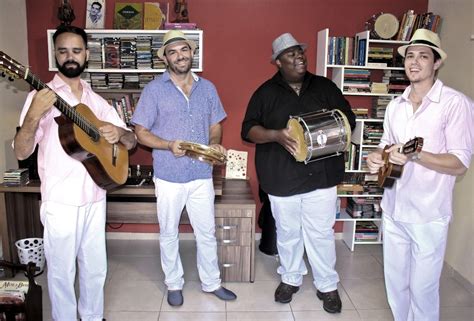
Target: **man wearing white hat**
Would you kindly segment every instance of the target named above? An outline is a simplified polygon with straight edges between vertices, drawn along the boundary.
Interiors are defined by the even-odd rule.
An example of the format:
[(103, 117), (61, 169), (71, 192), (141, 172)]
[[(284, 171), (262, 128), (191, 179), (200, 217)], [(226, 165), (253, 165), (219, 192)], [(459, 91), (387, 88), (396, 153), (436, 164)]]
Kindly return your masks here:
[(233, 292), (222, 287), (217, 255), (217, 245), (215, 236), (214, 193), (212, 178), (212, 166), (185, 156), (185, 150), (180, 148), (180, 144), (185, 141), (206, 145), (224, 154), (227, 150), (220, 144), (222, 133), (221, 122), (226, 115), (214, 85), (190, 71), (196, 44), (189, 40), (180, 30), (170, 30), (164, 36), (163, 45), (157, 53), (167, 66), (167, 71), (161, 76), (151, 82), (144, 88), (132, 119), (139, 143), (152, 148), (154, 178), (157, 200), (158, 218), (160, 226), (160, 239), (161, 261), (168, 290), (167, 301), (172, 306), (179, 306), (183, 304), (182, 288), (184, 284), (182, 263), (179, 254), (178, 228), (182, 209), (186, 207), (196, 237), (197, 249), (197, 263), (202, 291), (216, 295), (221, 300), (233, 300), (237, 298)]
[[(444, 85), (437, 77), (438, 70), (448, 55), (442, 50), (438, 35), (430, 30), (418, 29), (414, 34), (409, 44), (399, 47), (398, 51), (404, 58), (405, 72), (411, 83), (401, 96), (391, 101), (386, 110), (384, 122), (384, 133), (377, 151), (369, 154), (367, 163), (371, 172), (376, 173), (384, 164), (381, 155), (384, 146), (394, 145), (387, 149), (390, 163), (404, 165), (403, 173), (392, 188), (385, 189), (381, 205), (383, 210), (384, 260), (384, 272), (388, 299), (395, 321), (415, 320), (420, 321), (439, 321), (439, 281), (443, 265), (449, 222), (452, 215), (452, 201), (454, 184), (457, 176), (466, 173), (470, 163), (473, 143), (471, 130), (474, 126), (472, 119), (473, 102), (470, 98), (455, 90)], [(413, 137), (423, 137), (422, 151), (408, 156), (399, 149)]]
[(339, 278), (335, 268), (336, 258), (333, 226), (336, 218), (337, 184), (342, 181), (344, 173), (344, 157), (340, 155), (308, 163), (297, 162), (294, 157), (298, 150), (299, 144), (297, 140), (293, 139), (287, 125), (290, 115), (299, 115), (305, 113), (337, 108), (345, 114), (351, 126), (355, 127), (355, 117), (348, 102), (344, 98), (339, 88), (328, 79), (307, 72), (307, 62), (305, 54), (306, 44), (300, 43), (289, 33), (284, 33), (273, 41), (271, 62), (279, 69), (275, 75), (259, 87), (250, 99), (241, 132), (242, 139), (256, 144), (256, 154), (255, 159), (257, 174), (262, 190), (268, 193), (277, 231), (277, 245), (280, 262), (280, 266), (277, 271), (281, 276), (281, 282), (275, 292), (275, 301), (282, 303), (289, 303), (302, 284), (303, 276), (308, 273), (303, 257), (305, 249), (313, 272), (313, 283), (317, 290), (317, 297), (323, 301), (323, 308), (330, 313), (340, 313), (342, 305), (337, 288)]

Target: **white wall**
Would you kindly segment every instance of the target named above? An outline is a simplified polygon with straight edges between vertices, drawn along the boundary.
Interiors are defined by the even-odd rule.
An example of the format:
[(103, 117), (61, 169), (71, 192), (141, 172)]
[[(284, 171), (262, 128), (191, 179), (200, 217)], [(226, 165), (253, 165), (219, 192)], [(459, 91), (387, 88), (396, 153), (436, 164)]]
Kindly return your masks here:
[[(444, 67), (440, 70), (439, 77), (445, 84), (458, 90), (469, 96), (474, 98), (474, 11), (474, 0), (429, 0), (429, 10), (441, 16), (444, 21), (441, 26), (440, 33), (442, 47), (447, 52), (448, 57)], [(474, 210), (474, 160), (467, 174), (463, 177), (458, 178), (454, 194), (454, 214), (449, 233), (448, 244), (445, 261), (465, 280), (469, 281), (472, 290), (474, 286), (474, 249), (473, 245), (474, 237), (474, 226), (473, 222)]]
[[(19, 115), (29, 89), (29, 85), (25, 81), (19, 80), (12, 82), (8, 81), (6, 78), (0, 77), (0, 110), (1, 114), (0, 119), (0, 181), (3, 180), (3, 173), (6, 168), (18, 168), (17, 162), (11, 147), (11, 143), (15, 134), (15, 129), (18, 123)], [(28, 54), (26, 9), (25, 0), (0, 0), (0, 50), (4, 52), (14, 59), (24, 64), (28, 64)]]

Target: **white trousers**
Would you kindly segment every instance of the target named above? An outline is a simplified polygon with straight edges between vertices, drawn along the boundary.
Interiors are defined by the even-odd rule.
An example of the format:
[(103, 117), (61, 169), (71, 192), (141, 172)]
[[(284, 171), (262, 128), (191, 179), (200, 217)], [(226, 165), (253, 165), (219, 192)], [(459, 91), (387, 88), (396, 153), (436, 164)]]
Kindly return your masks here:
[(185, 205), (195, 235), (197, 248), (197, 266), (202, 288), (206, 292), (212, 292), (221, 286), (220, 272), (218, 267), (217, 248), (215, 233), (214, 201), (215, 193), (212, 179), (204, 179), (196, 180), (186, 183), (174, 183), (154, 178), (157, 200), (157, 209), (160, 228), (160, 240), (161, 262), (162, 268), (165, 275), (165, 283), (169, 290), (181, 290), (184, 284), (183, 269), (179, 253), (179, 223), (182, 212)]
[[(66, 205), (53, 202), (43, 202), (41, 206), (41, 220), (44, 227), (44, 247), (47, 266), (48, 287), (52, 308), (52, 315), (54, 321), (77, 321), (77, 310), (83, 321), (101, 321), (103, 317), (104, 301), (103, 289), (106, 277), (107, 269), (105, 234), (106, 199), (102, 201), (88, 204), (79, 207)], [(79, 272), (79, 287), (80, 295), (77, 303), (74, 285), (76, 274), (76, 260)]]
[(336, 187), (324, 189), (320, 189), (307, 193), (284, 197), (269, 195), (271, 206), (277, 229), (277, 243), (280, 265), (277, 271), (281, 276), (282, 282), (295, 286), (301, 286), (303, 279), (303, 275), (307, 274), (307, 269), (303, 257), (305, 249), (312, 269), (315, 287), (322, 292), (336, 291), (339, 277), (335, 269), (336, 258), (335, 243), (333, 227), (335, 222), (337, 193)]
[(384, 215), (383, 224), (383, 232), (384, 272), (388, 301), (394, 317), (394, 321), (439, 321), (439, 282), (443, 265), (449, 222), (448, 216), (425, 224), (413, 224), (394, 221), (389, 215)]

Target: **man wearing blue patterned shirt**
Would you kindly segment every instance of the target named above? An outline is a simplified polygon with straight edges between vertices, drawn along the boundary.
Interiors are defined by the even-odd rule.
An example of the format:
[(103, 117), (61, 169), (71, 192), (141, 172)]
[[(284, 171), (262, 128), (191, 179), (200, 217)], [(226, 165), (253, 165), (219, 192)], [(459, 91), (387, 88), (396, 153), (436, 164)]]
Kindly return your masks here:
[(158, 52), (158, 56), (165, 61), (168, 70), (160, 77), (151, 82), (144, 88), (132, 120), (139, 143), (152, 148), (155, 190), (157, 199), (158, 218), (160, 226), (160, 239), (161, 261), (168, 290), (168, 303), (172, 306), (179, 306), (183, 304), (182, 288), (184, 284), (182, 263), (179, 254), (178, 230), (181, 213), (185, 205), (196, 237), (197, 247), (197, 264), (203, 292), (212, 293), (222, 300), (236, 300), (235, 294), (221, 286), (220, 272), (218, 267), (217, 246), (215, 235), (214, 206), (214, 191), (212, 179), (212, 166), (185, 156), (185, 150), (180, 149), (180, 143), (187, 141), (207, 145), (223, 153), (227, 152), (221, 144), (222, 128), (220, 123), (226, 115), (214, 85), (209, 81), (199, 77), (190, 71), (196, 45), (193, 41), (189, 41), (180, 30), (171, 30), (164, 35), (163, 45)]

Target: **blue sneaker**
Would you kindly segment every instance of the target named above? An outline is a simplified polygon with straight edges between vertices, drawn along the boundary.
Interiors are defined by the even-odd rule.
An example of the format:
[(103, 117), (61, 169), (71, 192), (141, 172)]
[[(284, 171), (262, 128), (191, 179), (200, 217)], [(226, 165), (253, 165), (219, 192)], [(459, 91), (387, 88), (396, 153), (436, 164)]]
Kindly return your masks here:
[(167, 301), (170, 306), (180, 306), (183, 304), (184, 298), (183, 300), (182, 290), (168, 290)]
[(237, 298), (236, 294), (229, 290), (221, 286), (216, 290), (208, 293), (212, 293), (213, 294), (220, 299), (225, 301), (229, 301), (234, 300)]

